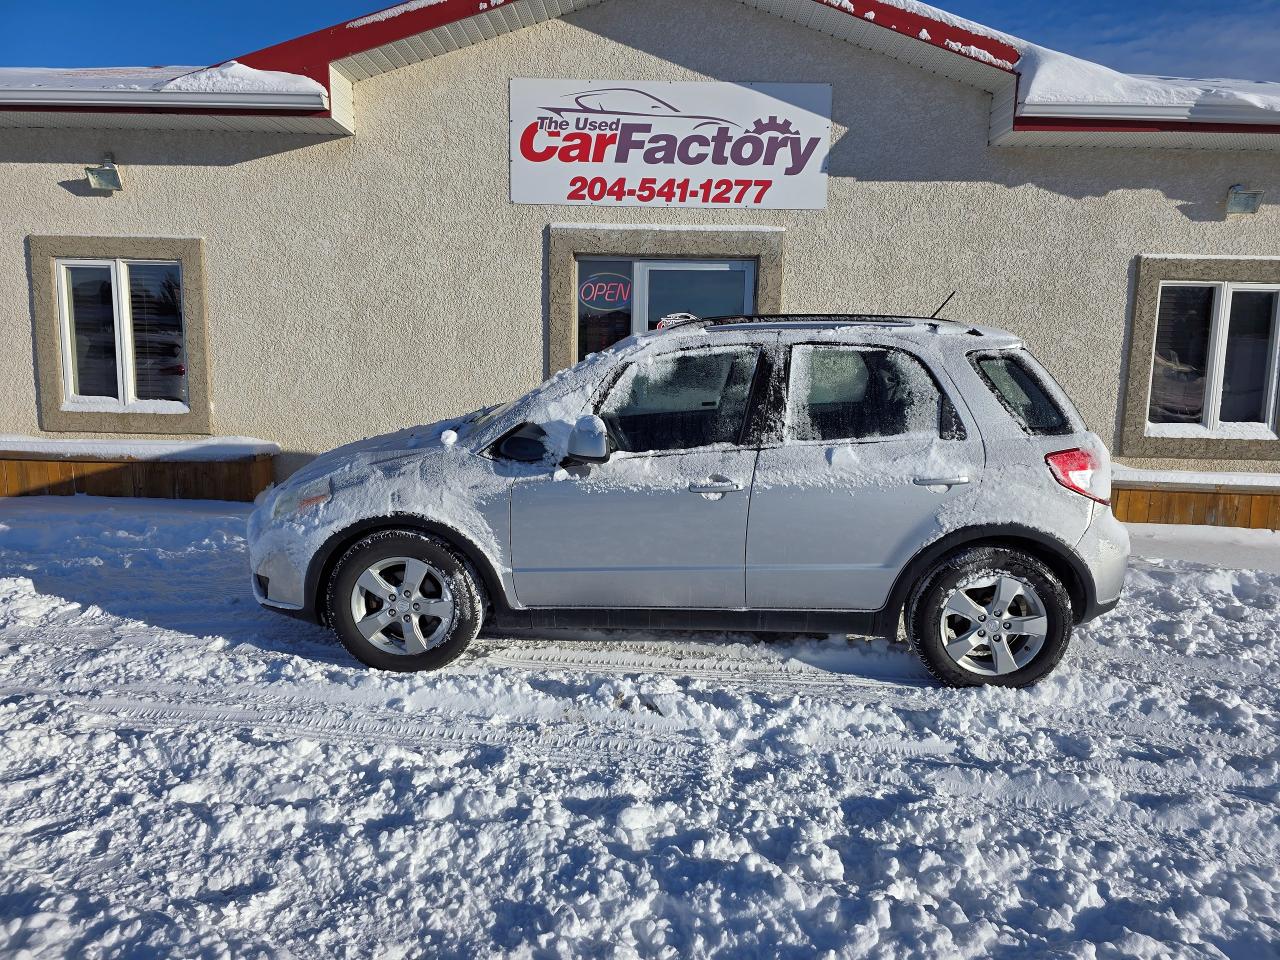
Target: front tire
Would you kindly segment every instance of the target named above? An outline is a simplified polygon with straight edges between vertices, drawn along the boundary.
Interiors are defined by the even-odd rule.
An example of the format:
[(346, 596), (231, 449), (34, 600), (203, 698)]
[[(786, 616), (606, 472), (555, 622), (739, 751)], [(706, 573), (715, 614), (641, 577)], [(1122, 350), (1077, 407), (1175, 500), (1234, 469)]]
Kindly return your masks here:
[(955, 687), (985, 685), (1021, 687), (1033, 684), (1049, 673), (1067, 652), (1073, 619), (1069, 595), (1057, 576), (1040, 560), (1015, 548), (977, 547), (959, 551), (941, 561), (919, 582), (908, 603), (905, 616), (908, 638), (928, 669), (940, 682)]
[(403, 672), (439, 669), (458, 657), (479, 632), (483, 618), (481, 591), (465, 560), (442, 539), (414, 530), (387, 530), (367, 536), (347, 549), (333, 570), (327, 594), (328, 622), (346, 649), (361, 662), (373, 668)]

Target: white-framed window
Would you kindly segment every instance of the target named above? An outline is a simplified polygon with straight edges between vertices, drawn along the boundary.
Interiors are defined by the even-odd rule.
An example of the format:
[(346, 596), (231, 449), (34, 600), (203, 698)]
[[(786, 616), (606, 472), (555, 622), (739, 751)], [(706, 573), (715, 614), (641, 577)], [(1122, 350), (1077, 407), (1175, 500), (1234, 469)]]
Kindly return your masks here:
[(608, 347), (629, 335), (656, 329), (662, 317), (683, 312), (704, 317), (754, 313), (756, 293), (756, 261), (748, 259), (703, 260), (689, 259), (654, 259), (579, 255), (578, 260), (578, 359)]
[(67, 411), (177, 414), (190, 413), (188, 391), (181, 265), (175, 261), (76, 258), (56, 260), (63, 380), (62, 409)]
[(1159, 437), (1214, 437), (1228, 439), (1276, 439), (1280, 433), (1277, 424), (1277, 406), (1280, 389), (1280, 286), (1247, 283), (1167, 281), (1160, 284), (1146, 436)]

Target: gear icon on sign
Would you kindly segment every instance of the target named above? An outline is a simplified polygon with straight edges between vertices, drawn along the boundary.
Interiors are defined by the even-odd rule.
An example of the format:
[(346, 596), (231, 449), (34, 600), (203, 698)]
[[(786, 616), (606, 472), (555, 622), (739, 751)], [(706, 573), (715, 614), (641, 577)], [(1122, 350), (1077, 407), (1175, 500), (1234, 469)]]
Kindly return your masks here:
[(761, 134), (774, 133), (792, 136), (798, 135), (798, 131), (794, 127), (789, 120), (781, 120), (775, 115), (770, 115), (767, 119), (757, 118), (747, 132), (751, 134)]

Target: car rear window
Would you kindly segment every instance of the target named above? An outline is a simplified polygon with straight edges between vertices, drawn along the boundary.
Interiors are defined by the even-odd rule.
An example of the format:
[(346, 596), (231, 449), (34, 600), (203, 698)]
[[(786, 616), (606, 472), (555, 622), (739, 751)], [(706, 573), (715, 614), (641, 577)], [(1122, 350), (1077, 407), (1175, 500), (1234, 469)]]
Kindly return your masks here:
[(1026, 431), (1034, 435), (1060, 435), (1072, 433), (1072, 426), (1067, 416), (1046, 390), (1022, 352), (1018, 351), (972, 355), (971, 359), (982, 378), (1009, 412)]

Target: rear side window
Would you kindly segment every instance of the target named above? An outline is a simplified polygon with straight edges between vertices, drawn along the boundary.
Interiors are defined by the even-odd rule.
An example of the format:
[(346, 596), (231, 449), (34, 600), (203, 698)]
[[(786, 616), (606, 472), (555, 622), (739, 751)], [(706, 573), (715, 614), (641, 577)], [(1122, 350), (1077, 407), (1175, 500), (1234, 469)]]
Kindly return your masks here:
[(997, 353), (972, 355), (971, 359), (983, 380), (996, 395), (1002, 404), (1027, 432), (1033, 435), (1062, 435), (1072, 433), (1073, 429), (1066, 415), (1048, 393), (1022, 353), (1016, 350)]
[[(829, 441), (875, 439), (915, 433), (940, 434), (940, 421), (957, 419), (929, 372), (915, 358), (897, 349), (872, 349), (819, 345), (798, 345), (792, 349), (787, 409), (787, 434), (790, 439)], [(958, 428), (958, 421), (947, 428)]]
[(635, 363), (626, 368), (598, 410), (619, 450), (631, 452), (686, 450), (715, 444), (738, 444), (742, 433), (758, 354), (756, 347), (735, 347), (718, 350), (668, 354)]

